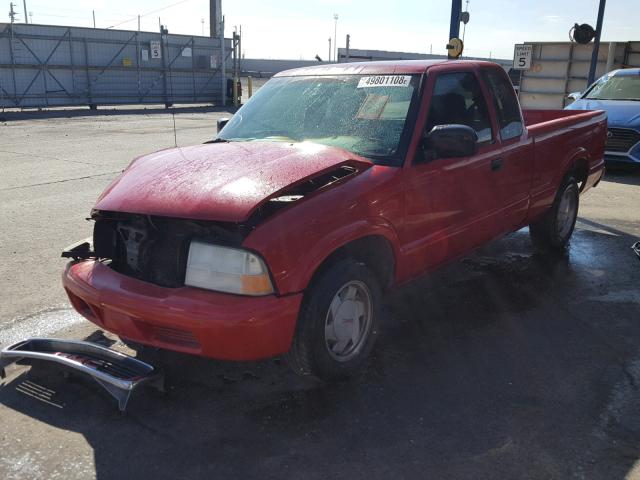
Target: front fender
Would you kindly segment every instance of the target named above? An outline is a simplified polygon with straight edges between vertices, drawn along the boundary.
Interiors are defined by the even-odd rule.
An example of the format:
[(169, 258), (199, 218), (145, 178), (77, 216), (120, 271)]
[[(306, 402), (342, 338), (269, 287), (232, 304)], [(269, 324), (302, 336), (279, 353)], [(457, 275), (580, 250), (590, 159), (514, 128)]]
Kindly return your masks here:
[(283, 288), (290, 293), (295, 293), (306, 289), (314, 274), (326, 259), (337, 250), (354, 241), (367, 237), (376, 236), (384, 238), (391, 246), (396, 263), (399, 256), (399, 242), (397, 232), (385, 218), (377, 217), (361, 220), (338, 229), (325, 236), (308, 250), (296, 267), (286, 279), (279, 288)]
[(335, 187), (309, 197), (274, 215), (258, 225), (244, 241), (243, 246), (261, 254), (269, 267), (278, 293), (282, 295), (303, 291), (322, 262), (339, 248), (354, 240), (373, 235), (380, 236), (388, 241), (397, 260), (399, 251), (399, 240), (392, 219), (402, 219), (403, 194), (396, 181), (399, 170), (391, 167), (374, 167)]

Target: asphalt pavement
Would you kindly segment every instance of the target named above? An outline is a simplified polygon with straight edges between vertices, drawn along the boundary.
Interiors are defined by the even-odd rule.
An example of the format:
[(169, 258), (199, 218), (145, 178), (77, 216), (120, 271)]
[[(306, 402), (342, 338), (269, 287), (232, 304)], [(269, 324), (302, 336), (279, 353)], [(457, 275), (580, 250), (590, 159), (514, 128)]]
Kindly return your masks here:
[[(0, 389), (0, 479), (96, 478), (332, 478), (607, 479), (640, 478), (640, 411), (638, 400), (640, 381), (640, 265), (629, 246), (640, 237), (640, 174), (613, 173), (582, 199), (578, 225), (567, 256), (552, 258), (533, 253), (525, 228), (390, 294), (385, 303), (383, 329), (368, 369), (355, 380), (330, 386), (292, 374), (282, 359), (235, 364), (152, 350), (140, 351), (140, 357), (166, 369), (168, 389), (164, 395), (147, 388), (135, 393), (125, 415), (119, 413), (113, 400), (96, 384), (43, 365), (13, 368)], [(173, 117), (163, 111), (134, 110), (105, 114), (36, 114), (1, 118), (0, 237), (0, 345), (32, 334), (92, 339), (126, 350), (113, 336), (103, 334), (70, 310), (58, 280), (65, 261), (58, 258), (63, 246), (91, 234), (90, 224), (84, 220), (98, 194), (136, 155), (174, 145)], [(216, 119), (229, 112), (210, 108), (176, 110), (177, 144), (184, 145), (205, 141), (214, 134)]]

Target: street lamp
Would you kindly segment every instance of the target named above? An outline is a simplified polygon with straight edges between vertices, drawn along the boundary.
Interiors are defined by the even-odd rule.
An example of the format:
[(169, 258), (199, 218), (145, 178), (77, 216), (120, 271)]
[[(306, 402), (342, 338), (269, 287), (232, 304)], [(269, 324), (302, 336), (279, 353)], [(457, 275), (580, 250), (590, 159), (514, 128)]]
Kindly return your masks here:
[(337, 54), (337, 28), (338, 14), (336, 13), (335, 12), (333, 16), (334, 20), (334, 37), (333, 41), (334, 47), (334, 54), (333, 59), (334, 57), (334, 62), (338, 63)]

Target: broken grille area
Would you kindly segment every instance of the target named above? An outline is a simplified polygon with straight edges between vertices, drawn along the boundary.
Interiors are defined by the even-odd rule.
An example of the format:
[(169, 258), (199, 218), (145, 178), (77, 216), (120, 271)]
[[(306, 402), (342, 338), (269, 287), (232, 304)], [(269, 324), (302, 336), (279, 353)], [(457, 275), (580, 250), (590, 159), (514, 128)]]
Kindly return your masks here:
[(112, 268), (122, 274), (161, 286), (174, 288), (183, 286), (190, 242), (195, 238), (220, 245), (239, 246), (245, 235), (240, 226), (161, 217), (111, 212), (94, 212), (92, 217), (95, 221), (94, 230), (94, 247), (96, 257), (103, 260)]

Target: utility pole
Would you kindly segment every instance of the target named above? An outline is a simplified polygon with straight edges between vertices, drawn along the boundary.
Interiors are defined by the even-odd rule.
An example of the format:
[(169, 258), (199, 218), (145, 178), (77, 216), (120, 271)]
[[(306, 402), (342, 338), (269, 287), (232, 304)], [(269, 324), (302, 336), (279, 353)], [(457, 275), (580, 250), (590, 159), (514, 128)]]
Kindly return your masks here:
[(96, 10), (92, 10), (93, 22), (93, 26), (94, 30), (96, 28), (95, 11)]
[(141, 17), (142, 16), (138, 15), (138, 32), (140, 32), (141, 28)]
[(330, 36), (328, 40), (329, 46), (329, 52), (328, 61), (331, 62), (332, 47), (331, 44), (332, 40)]
[(596, 28), (596, 32), (589, 71), (588, 75), (587, 86), (590, 86), (594, 82), (595, 78), (598, 57), (602, 27), (604, 12), (605, 8), (606, 0), (600, 0), (597, 21)]
[(24, 18), (26, 24), (28, 24), (29, 23), (28, 19), (28, 15), (27, 10), (26, 0), (23, 0)]
[(462, 5), (462, 0), (452, 0), (451, 16), (450, 23), (450, 31), (449, 35), (450, 39), (457, 38), (459, 37), (459, 32), (460, 16)]
[(346, 36), (346, 57), (345, 61), (348, 62), (349, 62), (350, 52), (350, 36), (348, 33)]
[(334, 62), (338, 63), (337, 52), (337, 28), (338, 14), (336, 13), (335, 12), (333, 16), (334, 20), (334, 57), (333, 55)]
[(204, 25), (205, 23), (204, 18), (201, 18), (202, 34), (203, 38), (204, 36)]
[[(460, 23), (460, 16), (462, 5), (462, 0), (452, 0), (449, 39), (457, 38), (459, 37)], [(451, 59), (453, 58), (449, 53), (447, 58)]]
[(222, 23), (222, 19), (221, 14), (222, 11), (221, 6), (221, 0), (209, 0), (210, 10), (210, 37), (224, 37), (224, 32), (218, 32), (219, 27)]
[(12, 24), (15, 22), (16, 13), (14, 10), (14, 4), (12, 3), (10, 3), (10, 9), (9, 14), (10, 20)]
[(219, 30), (221, 42), (221, 55), (220, 62), (221, 79), (222, 83), (221, 86), (222, 106), (226, 106), (226, 100), (227, 96), (226, 91), (226, 82), (227, 78), (226, 73), (226, 64), (225, 43), (224, 39), (225, 23), (225, 18), (223, 15), (221, 18), (221, 22), (219, 25)]

